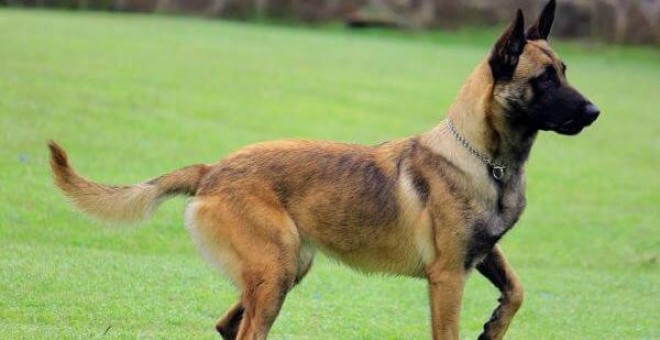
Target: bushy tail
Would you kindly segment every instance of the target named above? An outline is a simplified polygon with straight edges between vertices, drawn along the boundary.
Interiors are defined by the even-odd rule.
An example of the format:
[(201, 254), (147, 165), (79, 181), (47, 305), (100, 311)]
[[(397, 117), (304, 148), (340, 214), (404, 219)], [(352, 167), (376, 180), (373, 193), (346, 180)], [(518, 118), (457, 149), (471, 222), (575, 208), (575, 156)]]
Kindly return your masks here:
[(67, 197), (82, 211), (101, 220), (121, 222), (133, 222), (146, 219), (162, 200), (169, 196), (176, 195), (194, 195), (201, 179), (209, 169), (208, 165), (192, 165), (139, 184), (124, 186), (113, 186), (96, 183), (79, 176), (69, 164), (66, 152), (56, 143), (52, 141), (48, 144), (50, 151), (50, 162), (55, 182)]

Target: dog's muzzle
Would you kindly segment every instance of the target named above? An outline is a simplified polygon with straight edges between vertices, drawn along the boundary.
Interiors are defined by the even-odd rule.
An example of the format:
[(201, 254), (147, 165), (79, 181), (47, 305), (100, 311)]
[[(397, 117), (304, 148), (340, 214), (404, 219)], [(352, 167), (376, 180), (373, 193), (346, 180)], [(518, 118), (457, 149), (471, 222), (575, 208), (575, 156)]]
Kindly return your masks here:
[(553, 129), (557, 132), (561, 134), (568, 135), (575, 135), (579, 133), (586, 127), (590, 125), (597, 119), (600, 114), (600, 110), (593, 103), (587, 102), (580, 111), (580, 113), (577, 117), (569, 119)]

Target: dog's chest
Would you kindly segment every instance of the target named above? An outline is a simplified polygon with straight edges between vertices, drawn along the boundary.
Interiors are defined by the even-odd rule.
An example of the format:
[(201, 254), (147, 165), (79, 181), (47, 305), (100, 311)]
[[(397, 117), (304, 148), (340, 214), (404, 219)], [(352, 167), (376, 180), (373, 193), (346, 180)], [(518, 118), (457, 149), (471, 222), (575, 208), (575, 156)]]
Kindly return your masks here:
[(476, 209), (474, 216), (469, 226), (470, 232), (466, 248), (466, 254), (464, 263), (466, 268), (471, 268), (482, 259), (495, 245), (516, 223), (524, 210), (526, 201), (524, 191), (524, 178), (521, 173), (519, 176), (512, 177), (498, 188), (495, 203), (483, 204), (480, 209)]

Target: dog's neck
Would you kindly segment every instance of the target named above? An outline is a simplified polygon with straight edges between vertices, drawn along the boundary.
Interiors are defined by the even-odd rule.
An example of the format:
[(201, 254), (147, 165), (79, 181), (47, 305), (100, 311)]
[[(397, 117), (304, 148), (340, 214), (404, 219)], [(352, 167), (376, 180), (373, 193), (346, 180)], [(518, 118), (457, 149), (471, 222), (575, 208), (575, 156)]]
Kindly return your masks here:
[[(511, 171), (521, 168), (527, 159), (536, 135), (536, 130), (531, 130), (523, 125), (516, 126), (505, 117), (506, 108), (495, 100), (493, 96), (494, 83), (489, 66), (486, 62), (482, 62), (472, 73), (460, 91), (455, 101), (450, 107), (448, 117), (453, 123), (458, 133), (477, 151), (495, 163), (506, 164)], [(442, 124), (433, 130), (447, 129)]]
[(500, 237), (515, 224), (525, 207), (525, 179), (523, 166), (526, 161), (537, 132), (529, 130), (523, 126), (512, 126), (505, 116), (505, 111), (493, 98), (493, 81), (488, 64), (484, 62), (477, 67), (459, 93), (448, 114), (448, 118), (453, 122), (456, 130), (469, 145), (493, 163), (506, 164), (505, 174), (498, 180), (487, 164), (463, 145), (449, 129), (448, 123), (441, 123), (430, 131), (420, 136), (420, 140), (433, 151), (441, 155), (461, 170), (464, 176), (448, 179), (456, 186), (468, 193), (468, 197), (474, 197), (475, 202), (484, 208), (483, 217), (489, 225), (489, 232)]

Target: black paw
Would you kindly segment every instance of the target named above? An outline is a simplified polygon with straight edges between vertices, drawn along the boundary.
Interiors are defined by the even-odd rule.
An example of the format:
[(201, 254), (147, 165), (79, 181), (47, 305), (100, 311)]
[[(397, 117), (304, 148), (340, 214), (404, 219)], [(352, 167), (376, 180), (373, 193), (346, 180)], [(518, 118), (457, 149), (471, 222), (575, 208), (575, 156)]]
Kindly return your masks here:
[(478, 338), (478, 340), (491, 340), (492, 338), (492, 337), (484, 333), (481, 333)]

